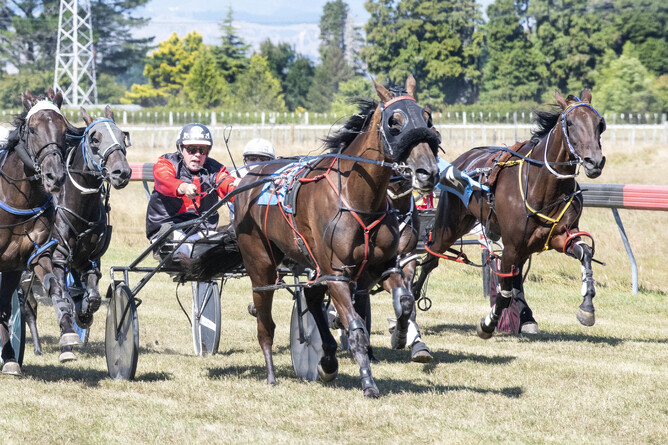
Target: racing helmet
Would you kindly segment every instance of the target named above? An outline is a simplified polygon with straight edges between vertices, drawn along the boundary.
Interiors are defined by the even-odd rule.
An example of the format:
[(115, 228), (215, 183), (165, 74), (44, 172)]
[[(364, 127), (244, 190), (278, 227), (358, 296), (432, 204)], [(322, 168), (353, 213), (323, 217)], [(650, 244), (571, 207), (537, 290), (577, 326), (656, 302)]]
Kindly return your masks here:
[(182, 146), (187, 145), (205, 145), (211, 147), (213, 144), (213, 140), (211, 132), (205, 125), (198, 123), (189, 123), (182, 128), (176, 141), (177, 149), (181, 150)]
[(243, 152), (243, 157), (250, 156), (264, 156), (270, 158), (271, 160), (275, 159), (275, 150), (272, 144), (268, 140), (261, 138), (254, 138), (249, 141), (245, 146)]

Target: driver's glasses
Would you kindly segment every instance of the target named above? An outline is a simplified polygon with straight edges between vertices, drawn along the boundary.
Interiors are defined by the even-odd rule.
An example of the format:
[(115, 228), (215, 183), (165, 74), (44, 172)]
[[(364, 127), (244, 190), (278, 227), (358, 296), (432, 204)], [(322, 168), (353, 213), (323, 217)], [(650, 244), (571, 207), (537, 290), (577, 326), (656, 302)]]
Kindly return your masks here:
[(199, 154), (207, 156), (210, 150), (210, 147), (206, 146), (185, 146), (184, 148), (186, 152), (190, 155), (195, 155), (199, 153)]

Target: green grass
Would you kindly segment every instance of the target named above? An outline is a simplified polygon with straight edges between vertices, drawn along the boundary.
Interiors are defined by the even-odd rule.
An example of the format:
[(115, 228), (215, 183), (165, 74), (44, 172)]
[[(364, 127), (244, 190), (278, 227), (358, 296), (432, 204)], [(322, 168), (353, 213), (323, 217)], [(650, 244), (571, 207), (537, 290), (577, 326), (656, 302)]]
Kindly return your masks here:
[[(631, 295), (630, 266), (609, 209), (586, 209), (580, 226), (596, 237), (596, 257), (608, 265), (593, 265), (597, 286), (595, 327), (583, 327), (574, 318), (580, 301), (580, 263), (553, 251), (535, 256), (525, 285), (526, 294), (543, 334), (533, 336), (498, 335), (485, 342), (476, 336), (474, 326), (490, 307), (482, 295), (480, 270), (451, 263), (441, 265), (428, 282), (433, 309), (418, 314), (424, 338), (436, 359), (431, 365), (409, 363), (409, 350), (392, 351), (385, 319), (393, 314), (389, 294), (374, 295), (371, 340), (380, 363), (371, 367), (382, 397), (366, 401), (360, 389), (358, 365), (344, 352), (339, 352), (340, 376), (331, 384), (301, 381), (292, 370), (289, 347), (289, 321), (292, 299), (286, 291), (277, 292), (273, 311), (277, 326), (273, 350), (279, 386), (267, 386), (264, 362), (257, 340), (255, 320), (245, 312), (251, 297), (248, 278), (228, 280), (222, 293), (223, 328), (218, 356), (194, 357), (190, 327), (175, 298), (175, 284), (165, 275), (157, 275), (138, 295), (143, 301), (139, 308), (140, 354), (135, 382), (109, 380), (104, 353), (105, 303), (96, 316), (89, 344), (78, 352), (78, 362), (58, 364), (58, 333), (52, 307), (42, 304), (37, 315), (45, 354), (37, 358), (27, 344), (23, 379), (0, 377), (0, 398), (5, 402), (0, 415), (3, 443), (383, 443), (649, 443), (668, 444), (668, 304), (668, 273), (663, 257), (667, 247), (668, 212), (620, 211), (639, 265), (640, 293)], [(112, 192), (113, 243), (103, 260), (102, 294), (107, 289), (109, 265), (127, 265), (148, 245), (143, 234), (146, 199), (139, 184), (132, 184), (125, 190)], [(622, 163), (609, 159), (611, 180), (602, 177), (601, 182), (623, 182)], [(178, 289), (184, 307), (191, 307), (188, 287)], [(643, 176), (634, 170), (631, 177)]]

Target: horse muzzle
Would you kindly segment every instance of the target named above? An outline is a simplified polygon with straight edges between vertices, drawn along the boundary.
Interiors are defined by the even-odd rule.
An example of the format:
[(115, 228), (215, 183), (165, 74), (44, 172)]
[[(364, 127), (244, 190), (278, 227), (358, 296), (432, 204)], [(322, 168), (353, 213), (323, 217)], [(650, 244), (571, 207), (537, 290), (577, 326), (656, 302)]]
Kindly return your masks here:
[(59, 175), (54, 172), (42, 172), (42, 178), (43, 182), (46, 192), (53, 194), (59, 193), (65, 181), (66, 177), (65, 173), (63, 171), (62, 175)]
[(599, 162), (595, 162), (590, 158), (585, 158), (582, 164), (585, 170), (585, 173), (588, 178), (596, 178), (600, 176), (604, 167), (606, 160), (605, 156), (602, 156)]
[(430, 172), (422, 168), (418, 168), (414, 173), (413, 178), (413, 188), (423, 193), (431, 193), (438, 183), (440, 178), (437, 168), (435, 172)]

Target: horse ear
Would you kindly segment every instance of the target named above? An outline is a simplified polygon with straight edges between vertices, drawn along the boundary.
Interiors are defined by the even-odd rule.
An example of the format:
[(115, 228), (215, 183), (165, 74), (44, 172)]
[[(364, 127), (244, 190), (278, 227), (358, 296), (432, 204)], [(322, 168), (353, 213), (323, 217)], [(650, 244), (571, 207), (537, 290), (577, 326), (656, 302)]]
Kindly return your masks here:
[(91, 117), (83, 107), (80, 108), (82, 116), (82, 117), (86, 125), (90, 125), (93, 121), (93, 120)]
[(387, 102), (392, 99), (393, 95), (383, 86), (379, 84), (374, 80), (376, 79), (372, 79), (375, 88), (380, 98), (383, 102)]
[(21, 93), (21, 100), (25, 110), (28, 111), (31, 107), (32, 109), (34, 99), (30, 92), (27, 89), (26, 91)]
[(406, 81), (406, 90), (409, 96), (410, 96), (414, 98), (415, 96), (416, 81), (412, 74), (409, 74), (409, 76)]
[(105, 112), (105, 118), (110, 119), (113, 121), (115, 121), (114, 116), (114, 114), (110, 106), (111, 105), (106, 105), (104, 112)]
[(57, 90), (59, 91), (53, 96), (52, 101), (56, 106), (60, 109), (62, 105), (63, 99), (62, 91), (61, 90)]
[(589, 103), (591, 103), (592, 97), (592, 95), (589, 89), (584, 89), (581, 94), (580, 96), (582, 101)]
[(555, 98), (557, 102), (557, 103), (562, 109), (566, 109), (567, 108), (567, 104), (565, 99), (563, 97), (559, 92), (558, 90), (555, 90)]

